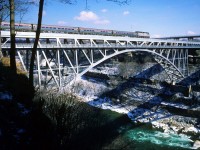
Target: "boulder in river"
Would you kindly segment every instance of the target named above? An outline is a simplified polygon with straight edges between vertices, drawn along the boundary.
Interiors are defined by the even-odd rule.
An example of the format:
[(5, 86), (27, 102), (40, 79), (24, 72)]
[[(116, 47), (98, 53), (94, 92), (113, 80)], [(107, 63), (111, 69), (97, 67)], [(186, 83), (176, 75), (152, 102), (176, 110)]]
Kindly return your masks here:
[(196, 128), (193, 126), (192, 126), (188, 128), (184, 128), (186, 129), (182, 132), (189, 134), (195, 134), (200, 133), (200, 130)]
[(198, 140), (196, 140), (193, 145), (193, 149), (200, 149), (200, 141)]

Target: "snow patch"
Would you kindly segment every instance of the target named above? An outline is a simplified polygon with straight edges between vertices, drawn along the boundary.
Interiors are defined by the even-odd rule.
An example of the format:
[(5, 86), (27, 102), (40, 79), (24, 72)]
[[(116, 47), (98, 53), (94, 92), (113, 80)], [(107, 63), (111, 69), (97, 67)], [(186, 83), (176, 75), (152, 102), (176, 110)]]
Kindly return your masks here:
[(22, 114), (25, 115), (29, 113), (31, 111), (27, 109), (26, 109), (24, 105), (20, 103), (17, 103), (19, 108), (20, 108)]
[(11, 93), (6, 91), (4, 92), (0, 92), (0, 100), (6, 100), (11, 101), (12, 99), (13, 98)]

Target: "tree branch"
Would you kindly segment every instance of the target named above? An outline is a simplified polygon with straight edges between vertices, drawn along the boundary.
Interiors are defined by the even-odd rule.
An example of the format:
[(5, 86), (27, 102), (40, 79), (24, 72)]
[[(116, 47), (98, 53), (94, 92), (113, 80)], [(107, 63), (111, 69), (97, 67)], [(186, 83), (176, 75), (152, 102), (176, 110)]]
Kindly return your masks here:
[(131, 4), (129, 3), (133, 0), (106, 0), (109, 1), (114, 2), (119, 4), (120, 5), (126, 5)]
[(67, 4), (77, 4), (77, 0), (58, 0), (62, 3)]

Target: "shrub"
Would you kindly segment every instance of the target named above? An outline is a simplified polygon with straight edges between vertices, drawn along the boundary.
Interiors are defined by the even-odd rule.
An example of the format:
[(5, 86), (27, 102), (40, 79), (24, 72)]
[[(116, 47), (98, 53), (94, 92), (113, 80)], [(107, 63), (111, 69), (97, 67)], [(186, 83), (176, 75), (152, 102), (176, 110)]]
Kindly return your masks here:
[(85, 103), (80, 102), (78, 98), (72, 94), (68, 93), (60, 94), (58, 94), (51, 92), (42, 91), (37, 93), (33, 101), (34, 101), (35, 105), (37, 108), (37, 110), (41, 109), (41, 112), (47, 116), (50, 120), (54, 127), (56, 134), (57, 139), (56, 140), (61, 147), (70, 147), (75, 140), (78, 134), (84, 130), (85, 131), (83, 132), (88, 133), (90, 129), (101, 125), (97, 114), (98, 112), (92, 107), (90, 107)]
[[(70, 93), (65, 93), (61, 94), (47, 91), (42, 91), (37, 93), (34, 99), (35, 108), (39, 115), (43, 114), (49, 119), (51, 123), (45, 123), (45, 125), (41, 125), (41, 129), (43, 133), (43, 128), (48, 129), (51, 129), (52, 135), (50, 136), (54, 139), (50, 141), (57, 141), (57, 150), (59, 146), (62, 149), (96, 149), (101, 147), (105, 142), (114, 130), (112, 128), (118, 128), (120, 125), (128, 120), (127, 116), (123, 116), (113, 112), (109, 110), (102, 110), (91, 106), (84, 102), (80, 102), (77, 97)], [(40, 120), (35, 122), (43, 123)], [(53, 129), (50, 127), (53, 126)], [(51, 131), (49, 130), (48, 133)]]

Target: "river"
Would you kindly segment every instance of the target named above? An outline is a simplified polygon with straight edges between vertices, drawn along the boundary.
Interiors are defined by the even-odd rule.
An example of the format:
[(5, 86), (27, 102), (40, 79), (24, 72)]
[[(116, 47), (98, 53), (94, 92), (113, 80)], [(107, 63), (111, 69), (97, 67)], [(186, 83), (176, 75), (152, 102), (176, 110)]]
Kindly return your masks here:
[(143, 126), (136, 127), (132, 127), (126, 128), (128, 127), (123, 128), (122, 126), (121, 130), (118, 130), (119, 134), (117, 138), (113, 140), (111, 144), (108, 145), (104, 148), (109, 149), (123, 149), (142, 150), (181, 150), (192, 149), (193, 143), (189, 137), (185, 135), (181, 134), (171, 133), (165, 133), (161, 131), (153, 129), (148, 125), (141, 125)]
[[(126, 125), (116, 129), (118, 136), (113, 139), (107, 144), (102, 149), (121, 149), (144, 150), (180, 150), (193, 149), (193, 145), (195, 141), (200, 139), (198, 138), (193, 138), (187, 134), (183, 134), (178, 132), (174, 132), (173, 130), (165, 131), (163, 129), (153, 128), (151, 123), (139, 123), (139, 125), (133, 121), (131, 124), (129, 123)], [(120, 96), (129, 93), (126, 98), (129, 96), (133, 101), (134, 107), (130, 108), (129, 110), (121, 108), (119, 105), (115, 106), (113, 104), (113, 100), (118, 103), (120, 101), (115, 94), (111, 92), (106, 95), (103, 94), (99, 95), (96, 93), (105, 93), (105, 91), (110, 90), (107, 85), (104, 84), (105, 81), (102, 82), (93, 78), (87, 78), (85, 83), (85, 81), (78, 85), (81, 90), (76, 92), (83, 97), (85, 96), (86, 101), (91, 105), (101, 108), (106, 109), (110, 109), (116, 111), (116, 107), (118, 112), (128, 113), (131, 110), (137, 110), (139, 106), (134, 104), (143, 102), (148, 103), (153, 100), (158, 100), (156, 95), (161, 91), (162, 93), (162, 87), (158, 86), (146, 86), (146, 84), (137, 84), (133, 86), (127, 86), (126, 93), (118, 90), (119, 89), (124, 89), (123, 85), (120, 87), (118, 86), (120, 82), (117, 82), (114, 93), (117, 93), (122, 99), (125, 98)], [(113, 88), (115, 86), (116, 78), (111, 80)], [(151, 112), (155, 112), (152, 106), (152, 108), (150, 108), (151, 113), (147, 115), (152, 115)], [(111, 103), (105, 98), (107, 97), (112, 101)], [(96, 94), (96, 99), (92, 97)], [(140, 116), (144, 117), (144, 112)], [(148, 72), (155, 72), (155, 68), (154, 70)], [(102, 98), (104, 100), (98, 100)], [(165, 123), (168, 123), (168, 119)], [(128, 101), (131, 102), (130, 98)], [(135, 79), (133, 83), (135, 84)], [(83, 89), (85, 90), (83, 93)], [(167, 103), (170, 104), (171, 102)], [(162, 110), (162, 105), (161, 108)]]

